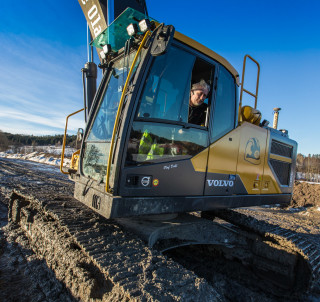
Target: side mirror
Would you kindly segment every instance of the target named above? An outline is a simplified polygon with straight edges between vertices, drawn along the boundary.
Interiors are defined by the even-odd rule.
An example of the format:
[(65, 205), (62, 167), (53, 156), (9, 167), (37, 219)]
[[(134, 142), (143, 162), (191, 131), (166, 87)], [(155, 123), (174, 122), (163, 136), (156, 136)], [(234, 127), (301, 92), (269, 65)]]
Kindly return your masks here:
[(76, 147), (77, 149), (78, 142), (82, 142), (83, 138), (83, 136), (84, 130), (82, 128), (78, 128), (76, 142)]
[(159, 56), (165, 54), (170, 46), (171, 43), (175, 32), (175, 30), (174, 26), (170, 25), (164, 26), (166, 25), (161, 25), (155, 33), (155, 34), (151, 47), (151, 55), (154, 56)]

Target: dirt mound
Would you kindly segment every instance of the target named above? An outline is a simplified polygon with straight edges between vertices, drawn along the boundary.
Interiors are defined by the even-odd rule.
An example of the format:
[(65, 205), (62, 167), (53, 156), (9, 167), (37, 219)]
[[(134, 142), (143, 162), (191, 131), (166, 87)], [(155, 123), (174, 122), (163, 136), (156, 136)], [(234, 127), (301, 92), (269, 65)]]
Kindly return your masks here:
[(305, 207), (320, 206), (320, 184), (313, 184), (306, 182), (302, 182), (296, 181), (294, 186), (293, 195), (291, 203), (291, 206), (296, 207)]

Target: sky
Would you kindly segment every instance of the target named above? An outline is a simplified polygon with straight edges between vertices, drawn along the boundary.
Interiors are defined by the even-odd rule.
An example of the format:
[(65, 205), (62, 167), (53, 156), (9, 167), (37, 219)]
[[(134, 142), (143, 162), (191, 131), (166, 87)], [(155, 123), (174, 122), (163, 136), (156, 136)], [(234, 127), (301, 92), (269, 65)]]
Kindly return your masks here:
[[(273, 108), (281, 107), (278, 129), (288, 129), (289, 137), (298, 142), (298, 152), (304, 154), (320, 154), (320, 136), (318, 128), (320, 117), (320, 20), (319, 16), (320, 0), (241, 0), (226, 0), (222, 1), (210, 0), (195, 1), (187, 0), (166, 0), (158, 1), (146, 0), (149, 14), (153, 18), (166, 24), (173, 24), (176, 30), (196, 40), (226, 58), (241, 75), (244, 55), (249, 54), (260, 63), (260, 82), (258, 94), (258, 108), (262, 113), (262, 119), (273, 120)], [(35, 0), (31, 1), (17, 0), (15, 1), (2, 1), (0, 11), (0, 130), (12, 133), (40, 135), (59, 134), (64, 133), (65, 119), (67, 115), (83, 107), (83, 90), (81, 69), (87, 61), (87, 28), (85, 18), (77, 0)], [(254, 92), (255, 86), (253, 79), (256, 74), (255, 66), (249, 64), (246, 73), (246, 88)], [(72, 133), (84, 125), (82, 113), (70, 118), (68, 130)], [(253, 104), (252, 98), (244, 99), (249, 105)]]

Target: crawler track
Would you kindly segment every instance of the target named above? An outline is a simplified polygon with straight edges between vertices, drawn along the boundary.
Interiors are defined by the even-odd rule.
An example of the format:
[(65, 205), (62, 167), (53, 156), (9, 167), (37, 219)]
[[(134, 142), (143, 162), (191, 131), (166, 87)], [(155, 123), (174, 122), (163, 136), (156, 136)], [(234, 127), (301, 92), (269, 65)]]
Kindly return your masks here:
[[(52, 174), (49, 181), (42, 177), (43, 185), (34, 186), (32, 175), (26, 166), (14, 167), (26, 172), (16, 174), (11, 173), (13, 162), (8, 165), (2, 164), (2, 173), (7, 173), (6, 184), (2, 183), (3, 189), (7, 194), (19, 177), (19, 189), (14, 189), (10, 199), (11, 207), (10, 217), (13, 222), (20, 225), (27, 235), (35, 252), (44, 257), (51, 268), (71, 292), (73, 296), (85, 301), (93, 299), (116, 301), (137, 299), (141, 301), (171, 301), (175, 300), (190, 301), (221, 301), (220, 295), (205, 280), (198, 277), (179, 264), (169, 260), (158, 252), (150, 249), (138, 238), (134, 235), (124, 231), (114, 222), (105, 220), (70, 197), (70, 193), (66, 194), (66, 187), (70, 187), (70, 182), (65, 188), (60, 187), (63, 179), (58, 175)], [(21, 183), (21, 178), (28, 180)]]
[[(298, 291), (303, 288), (307, 288), (311, 289), (318, 285), (320, 274), (320, 237), (319, 233), (311, 234), (307, 231), (301, 231), (297, 230), (295, 225), (287, 221), (283, 220), (284, 213), (264, 211), (253, 209), (238, 209), (234, 210), (225, 210), (216, 212), (216, 215), (242, 228), (255, 233), (261, 236), (266, 243), (279, 245), (287, 254), (294, 254), (298, 255), (301, 263), (299, 265), (299, 271), (293, 272), (298, 275), (294, 285), (296, 290)], [(281, 222), (281, 227), (278, 223)]]

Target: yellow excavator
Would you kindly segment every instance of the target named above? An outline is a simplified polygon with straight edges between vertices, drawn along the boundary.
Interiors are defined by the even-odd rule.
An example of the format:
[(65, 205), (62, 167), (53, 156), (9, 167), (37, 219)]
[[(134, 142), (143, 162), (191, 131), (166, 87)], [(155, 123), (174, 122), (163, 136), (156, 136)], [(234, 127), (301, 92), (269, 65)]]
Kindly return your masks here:
[[(168, 26), (147, 17), (146, 8), (140, 2), (132, 1), (128, 5), (136, 4), (141, 11), (128, 7), (108, 26), (101, 1), (79, 1), (87, 17), (94, 39), (92, 44), (99, 52), (103, 77), (97, 92), (91, 85), (87, 85), (86, 118), (86, 130), (80, 132), (82, 143), (81, 148), (74, 156), (72, 165), (68, 172), (76, 184), (75, 197), (107, 218), (113, 218), (143, 215), (213, 210), (217, 208), (224, 208), (289, 203), (293, 188), (297, 143), (289, 138), (287, 132), (268, 127), (268, 121), (261, 122), (261, 114), (257, 109), (258, 88), (260, 67), (258, 63), (249, 56), (245, 57), (241, 85), (238, 73), (227, 60), (211, 50), (182, 34), (175, 31), (173, 26)], [(211, 87), (206, 99), (205, 122), (199, 125), (190, 123), (188, 118), (190, 109), (189, 102), (192, 85), (203, 80)], [(245, 65), (248, 58), (257, 64), (257, 85), (254, 94), (244, 88)], [(247, 91), (254, 99), (254, 107), (242, 105), (242, 96)], [(90, 83), (91, 69), (84, 68)], [(120, 1), (114, 1), (113, 11), (122, 9), (115, 6)], [(104, 21), (102, 26), (98, 21)]]
[[(69, 116), (85, 110), (86, 129), (77, 131), (81, 147), (73, 156), (69, 171), (64, 171), (62, 153), (61, 170), (75, 182), (75, 198), (107, 219), (114, 219), (125, 227), (141, 235), (150, 245), (163, 251), (179, 246), (194, 244), (209, 244), (223, 247), (231, 252), (232, 248), (238, 245), (239, 238), (255, 242), (252, 236), (232, 230), (229, 239), (216, 237), (223, 231), (213, 220), (220, 209), (290, 203), (294, 181), (297, 143), (289, 138), (287, 130), (277, 130), (277, 125), (269, 127), (269, 122), (261, 119), (261, 113), (257, 107), (260, 66), (252, 57), (245, 55), (241, 83), (238, 73), (228, 61), (213, 51), (190, 38), (176, 31), (173, 25), (166, 25), (149, 17), (144, 1), (124, 1), (78, 0), (86, 17), (92, 38), (91, 47), (97, 49), (103, 76), (97, 91), (95, 85), (97, 69), (93, 62), (88, 62), (83, 70), (85, 89), (85, 108), (67, 116), (66, 131)], [(266, 261), (251, 261), (264, 272), (273, 271), (280, 275), (276, 282), (281, 279), (295, 287), (297, 271), (310, 265), (300, 266), (300, 260), (291, 261), (289, 267), (281, 271), (279, 262), (273, 263)], [(190, 122), (190, 100), (194, 85), (202, 81), (209, 87), (204, 97), (204, 119), (200, 124)], [(256, 89), (252, 92), (245, 88), (245, 69), (248, 59), (257, 65)], [(254, 106), (243, 105), (242, 100), (245, 92), (254, 99)], [(303, 284), (308, 284), (313, 277), (310, 272)], [(279, 248), (269, 254), (277, 254)], [(277, 120), (278, 108), (275, 115)]]

